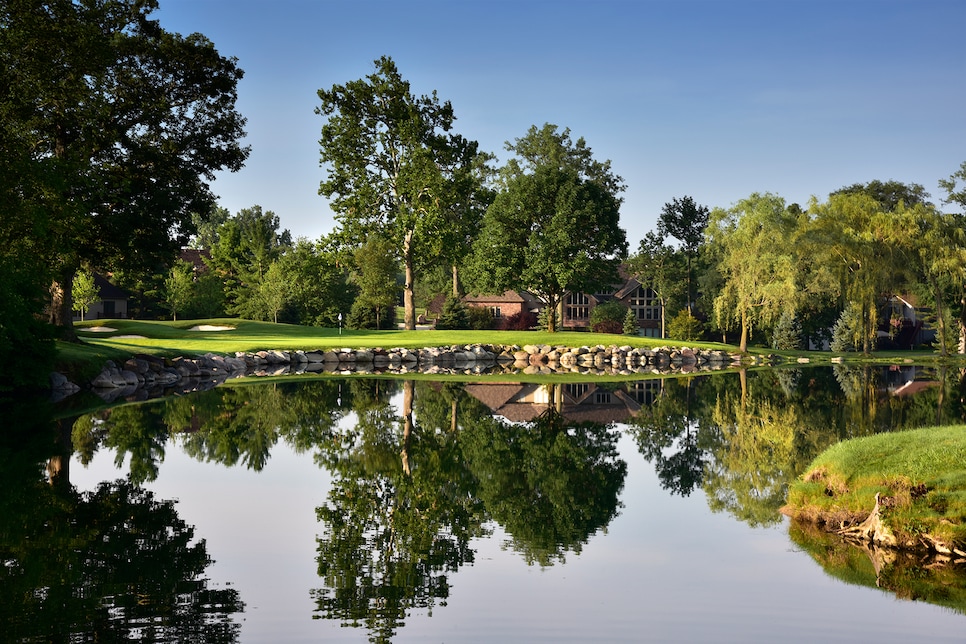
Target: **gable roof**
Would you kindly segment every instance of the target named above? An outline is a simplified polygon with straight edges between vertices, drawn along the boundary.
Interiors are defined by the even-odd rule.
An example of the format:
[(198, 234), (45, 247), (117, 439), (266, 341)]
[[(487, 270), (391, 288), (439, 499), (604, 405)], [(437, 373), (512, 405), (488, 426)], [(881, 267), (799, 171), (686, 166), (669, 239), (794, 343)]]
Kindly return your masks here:
[(94, 277), (95, 286), (98, 288), (101, 300), (125, 300), (129, 299), (130, 295), (127, 291), (116, 286), (110, 282), (107, 278), (95, 272)]

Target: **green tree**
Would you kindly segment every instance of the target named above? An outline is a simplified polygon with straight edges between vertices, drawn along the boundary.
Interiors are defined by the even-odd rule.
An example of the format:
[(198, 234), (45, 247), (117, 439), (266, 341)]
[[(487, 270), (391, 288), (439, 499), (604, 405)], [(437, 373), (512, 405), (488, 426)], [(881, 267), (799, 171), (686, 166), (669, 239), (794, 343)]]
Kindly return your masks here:
[[(676, 300), (681, 294), (682, 278), (686, 272), (681, 253), (666, 244), (661, 235), (653, 231), (649, 231), (640, 242), (638, 252), (627, 259), (627, 268), (641, 285), (654, 291), (660, 303), (661, 311), (661, 338), (666, 337), (666, 318), (669, 301)], [(686, 296), (686, 302), (690, 302), (690, 296)]]
[(0, 141), (17, 140), (30, 155), (14, 155), (31, 190), (19, 193), (16, 221), (23, 215), (40, 215), (30, 233), (49, 265), (59, 288), (52, 291), (59, 296), (52, 306), (52, 320), (64, 326), (66, 339), (76, 339), (71, 327), (72, 276), (83, 263), (114, 269), (148, 267), (158, 258), (169, 259), (185, 244), (192, 230), (192, 213), (208, 212), (215, 202), (209, 186), (215, 170), (239, 170), (249, 151), (239, 145), (245, 120), (235, 111), (236, 85), (242, 74), (235, 60), (221, 56), (207, 38), (196, 33), (187, 37), (164, 31), (150, 15), (157, 7), (156, 0), (54, 0), (43, 3), (19, 1), (4, 2), (0, 10), (0, 84), (6, 90), (0, 98)]
[(680, 199), (675, 198), (670, 202), (665, 204), (659, 216), (658, 225), (658, 233), (665, 236), (669, 235), (680, 242), (686, 265), (686, 282), (685, 303), (688, 311), (692, 313), (692, 265), (704, 241), (704, 232), (709, 220), (709, 211), (708, 207), (696, 204), (691, 196), (686, 196)]
[(211, 249), (211, 265), (223, 275), (228, 293), (228, 312), (252, 319), (263, 319), (267, 318), (264, 305), (259, 295), (260, 285), (272, 263), (277, 261), (292, 245), (291, 234), (287, 229), (280, 229), (280, 218), (272, 211), (264, 211), (260, 205), (240, 210), (235, 216), (228, 219), (218, 231), (218, 244)]
[(784, 200), (776, 195), (755, 193), (726, 210), (717, 208), (712, 212), (707, 231), (709, 243), (717, 246), (718, 268), (724, 278), (723, 287), (714, 304), (716, 317), (720, 323), (737, 322), (740, 329), (739, 351), (746, 352), (751, 331), (756, 324), (773, 324), (787, 308), (794, 310), (799, 293), (796, 283), (797, 260), (794, 251), (794, 238), (803, 225), (802, 217), (786, 208)]
[[(594, 291), (610, 286), (618, 281), (618, 267), (627, 254), (626, 236), (619, 224), (620, 193), (624, 188), (621, 178), (611, 172), (609, 162), (597, 162), (583, 139), (572, 142), (568, 131), (558, 132), (556, 125), (547, 124), (541, 129), (532, 126), (526, 136), (506, 145), (507, 149), (518, 154), (502, 170), (503, 184), (492, 205), (488, 208), (472, 260), (476, 289), (497, 292), (513, 289), (526, 289), (541, 297), (551, 311), (557, 310), (567, 292)], [(556, 316), (549, 315), (547, 329), (556, 332)]]
[(303, 239), (298, 239), (291, 250), (281, 258), (290, 286), (290, 294), (285, 321), (306, 325), (334, 327), (338, 325), (338, 315), (349, 311), (358, 289), (350, 282), (347, 264), (340, 259), (338, 251), (329, 249), (332, 245), (329, 238), (322, 238), (316, 243)]
[(455, 119), (451, 103), (441, 103), (436, 95), (416, 97), (389, 56), (375, 60), (376, 71), (365, 78), (317, 92), (322, 104), (315, 111), (327, 119), (321, 130), (321, 161), (327, 169), (327, 178), (321, 182), (319, 193), (329, 198), (343, 237), (349, 246), (360, 246), (370, 235), (378, 234), (391, 242), (394, 256), (401, 262), (405, 273), (404, 287), (405, 329), (416, 329), (414, 283), (421, 269), (436, 262), (448, 236), (465, 237), (470, 229), (456, 223), (463, 217), (474, 217), (475, 174), (478, 144), (450, 132)]
[(385, 327), (381, 324), (386, 312), (394, 309), (397, 299), (398, 288), (396, 282), (396, 276), (398, 272), (398, 265), (394, 255), (391, 251), (391, 241), (375, 236), (368, 239), (354, 254), (356, 269), (350, 277), (360, 290), (356, 300), (356, 306), (374, 311), (377, 329)]
[(184, 314), (193, 303), (195, 296), (195, 288), (194, 267), (189, 263), (182, 260), (177, 260), (165, 280), (164, 303), (172, 315), (175, 321), (180, 310)]
[(882, 294), (892, 294), (908, 282), (910, 269), (914, 267), (912, 259), (897, 241), (908, 236), (896, 214), (884, 210), (876, 200), (865, 191), (833, 193), (825, 203), (819, 203), (814, 198), (809, 208), (811, 220), (808, 247), (816, 250), (818, 260), (831, 272), (846, 303), (852, 303), (861, 322), (860, 332), (862, 352), (868, 353), (872, 350), (878, 322), (878, 301)]
[(262, 313), (266, 319), (271, 319), (274, 323), (278, 322), (279, 314), (285, 307), (291, 295), (291, 285), (280, 261), (274, 261), (269, 267), (258, 286), (257, 298), (262, 308)]
[(96, 285), (94, 275), (87, 271), (78, 271), (73, 278), (72, 289), (73, 296), (72, 309), (80, 312), (82, 321), (85, 319), (87, 312), (92, 305), (100, 301), (100, 288)]

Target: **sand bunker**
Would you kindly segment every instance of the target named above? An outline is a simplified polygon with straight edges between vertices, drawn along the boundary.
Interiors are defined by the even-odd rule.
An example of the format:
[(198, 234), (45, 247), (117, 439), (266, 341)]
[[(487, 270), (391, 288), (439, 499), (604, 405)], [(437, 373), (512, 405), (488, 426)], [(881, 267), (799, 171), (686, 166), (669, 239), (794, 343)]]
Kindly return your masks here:
[(231, 326), (205, 325), (196, 325), (188, 330), (195, 331), (219, 331), (234, 330), (236, 327)]
[(83, 328), (79, 328), (79, 330), (93, 332), (113, 332), (117, 330), (117, 329), (105, 326), (92, 326), (94, 327)]
[(115, 335), (117, 336), (111, 336), (110, 340), (111, 339), (146, 339), (146, 336), (140, 335)]

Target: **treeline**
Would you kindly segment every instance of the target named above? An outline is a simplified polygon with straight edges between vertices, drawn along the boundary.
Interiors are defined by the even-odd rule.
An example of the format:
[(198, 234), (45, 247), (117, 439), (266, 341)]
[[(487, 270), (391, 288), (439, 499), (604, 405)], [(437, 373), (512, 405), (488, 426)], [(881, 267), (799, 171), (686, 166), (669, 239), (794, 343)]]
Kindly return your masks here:
[[(894, 345), (902, 330), (923, 324), (935, 333), (939, 353), (966, 350), (966, 217), (963, 213), (948, 214), (929, 201), (930, 196), (921, 185), (874, 181), (842, 188), (822, 200), (813, 197), (805, 208), (772, 194), (753, 194), (726, 209), (696, 206), (688, 197), (665, 205), (657, 232), (648, 234), (628, 262), (636, 276), (655, 291), (671, 316), (672, 336), (685, 339), (702, 335), (736, 338), (742, 351), (753, 341), (782, 350), (827, 344), (834, 350), (871, 352), (879, 344)], [(939, 181), (944, 203), (966, 208), (966, 162), (951, 177)], [(915, 320), (901, 309), (911, 300), (916, 303)]]

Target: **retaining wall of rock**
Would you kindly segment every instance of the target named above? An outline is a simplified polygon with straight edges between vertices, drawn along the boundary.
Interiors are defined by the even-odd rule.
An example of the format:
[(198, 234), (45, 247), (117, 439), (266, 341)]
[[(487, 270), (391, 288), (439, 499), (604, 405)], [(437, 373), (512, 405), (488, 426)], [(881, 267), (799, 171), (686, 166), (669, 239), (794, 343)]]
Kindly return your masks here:
[[(110, 360), (99, 375), (89, 383), (89, 388), (106, 400), (122, 398), (137, 399), (209, 389), (231, 378), (243, 376), (270, 376), (321, 372), (345, 374), (387, 373), (402, 374), (414, 372), (437, 374), (523, 373), (530, 374), (580, 373), (585, 374), (683, 373), (720, 369), (741, 364), (741, 356), (722, 351), (710, 351), (683, 347), (650, 349), (611, 345), (573, 347), (540, 345), (467, 345), (418, 349), (392, 348), (295, 351), (272, 350), (238, 353), (233, 356), (207, 354), (202, 356), (167, 359), (138, 354), (120, 365)], [(52, 376), (51, 388), (67, 395), (72, 385), (61, 377)]]

